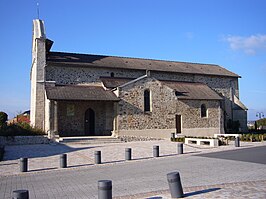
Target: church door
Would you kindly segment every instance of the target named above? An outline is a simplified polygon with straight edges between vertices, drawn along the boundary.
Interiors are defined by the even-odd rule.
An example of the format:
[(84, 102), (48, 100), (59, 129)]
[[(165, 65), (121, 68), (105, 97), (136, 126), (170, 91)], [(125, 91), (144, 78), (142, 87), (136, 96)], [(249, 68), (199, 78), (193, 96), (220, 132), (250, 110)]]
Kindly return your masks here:
[(181, 133), (181, 115), (176, 115), (176, 133)]
[(85, 115), (85, 135), (90, 136), (96, 135), (95, 134), (95, 112), (91, 109), (90, 108), (86, 110)]

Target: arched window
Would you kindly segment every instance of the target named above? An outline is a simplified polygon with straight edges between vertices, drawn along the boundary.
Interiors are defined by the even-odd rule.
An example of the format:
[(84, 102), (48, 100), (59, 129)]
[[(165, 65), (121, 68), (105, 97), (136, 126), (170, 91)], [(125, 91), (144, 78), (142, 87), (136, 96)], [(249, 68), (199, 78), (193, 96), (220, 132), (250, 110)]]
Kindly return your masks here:
[(144, 92), (144, 111), (146, 112), (150, 112), (151, 111), (150, 104), (151, 104), (150, 101), (150, 90), (146, 89)]
[(110, 74), (111, 77), (114, 77), (114, 73), (112, 71)]
[(206, 106), (207, 105), (203, 104), (201, 106), (201, 116), (202, 118), (207, 117), (207, 111)]

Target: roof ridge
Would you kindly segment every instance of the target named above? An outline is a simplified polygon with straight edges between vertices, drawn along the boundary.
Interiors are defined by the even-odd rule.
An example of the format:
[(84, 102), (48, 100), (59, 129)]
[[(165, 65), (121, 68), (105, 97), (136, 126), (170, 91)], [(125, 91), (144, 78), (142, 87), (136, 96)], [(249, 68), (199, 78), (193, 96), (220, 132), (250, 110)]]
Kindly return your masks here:
[(180, 83), (193, 84), (207, 85), (207, 84), (200, 82), (196, 82), (182, 81), (168, 80), (162, 80), (158, 79), (158, 81), (163, 82), (167, 82)]
[(194, 62), (178, 61), (168, 60), (161, 59), (145, 58), (134, 57), (120, 56), (109, 55), (97, 54), (92, 54), (80, 53), (64, 52), (55, 51), (51, 51), (47, 54), (52, 53), (57, 53), (66, 54), (83, 55), (97, 56), (108, 57), (121, 58), (130, 59), (143, 60), (152, 61), (163, 61), (173, 63), (178, 63), (191, 64), (204, 65), (208, 65), (217, 66), (221, 67), (221, 66), (217, 64), (213, 64), (209, 63), (208, 64), (204, 63)]

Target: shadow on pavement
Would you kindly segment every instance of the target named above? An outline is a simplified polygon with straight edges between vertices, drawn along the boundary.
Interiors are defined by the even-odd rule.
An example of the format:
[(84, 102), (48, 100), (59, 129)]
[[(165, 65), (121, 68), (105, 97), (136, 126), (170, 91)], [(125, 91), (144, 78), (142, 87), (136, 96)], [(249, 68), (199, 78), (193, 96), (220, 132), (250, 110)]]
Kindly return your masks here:
[(54, 170), (59, 168), (57, 167), (51, 167), (49, 168), (36, 169), (30, 170), (27, 172), (34, 172), (41, 171)]
[(209, 188), (211, 189), (207, 189), (193, 192), (184, 194), (184, 197), (188, 197), (197, 195), (211, 192), (216, 191), (222, 189), (220, 188)]
[(86, 147), (77, 147), (77, 148), (69, 146), (62, 144), (50, 145), (52, 144), (39, 144), (35, 145), (20, 145), (6, 146), (5, 148), (5, 152), (4, 156), (3, 161), (14, 160), (16, 160), (22, 158), (35, 158), (46, 157), (68, 153), (78, 151), (95, 148), (99, 147), (100, 146)]
[(132, 160), (143, 160), (152, 159), (154, 157), (144, 157), (140, 158), (132, 158)]
[(4, 163), (0, 162), (0, 166), (2, 166), (15, 165), (19, 163)]
[(126, 160), (118, 160), (114, 161), (102, 162), (102, 164), (108, 164), (113, 163), (126, 162)]
[(91, 166), (95, 164), (81, 164), (79, 165), (73, 165), (67, 167), (69, 168), (73, 168), (82, 167)]

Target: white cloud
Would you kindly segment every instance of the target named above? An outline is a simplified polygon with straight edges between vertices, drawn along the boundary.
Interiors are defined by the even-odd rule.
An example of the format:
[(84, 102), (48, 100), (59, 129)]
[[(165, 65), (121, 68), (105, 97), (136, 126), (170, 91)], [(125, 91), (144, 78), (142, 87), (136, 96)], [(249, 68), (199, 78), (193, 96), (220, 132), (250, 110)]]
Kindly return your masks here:
[(251, 55), (255, 55), (258, 51), (265, 50), (266, 50), (266, 35), (263, 35), (259, 34), (257, 35), (252, 35), (248, 37), (234, 36), (229, 36), (225, 37), (225, 42), (226, 40), (229, 44), (231, 49), (234, 50), (239, 50), (243, 51), (247, 54)]

